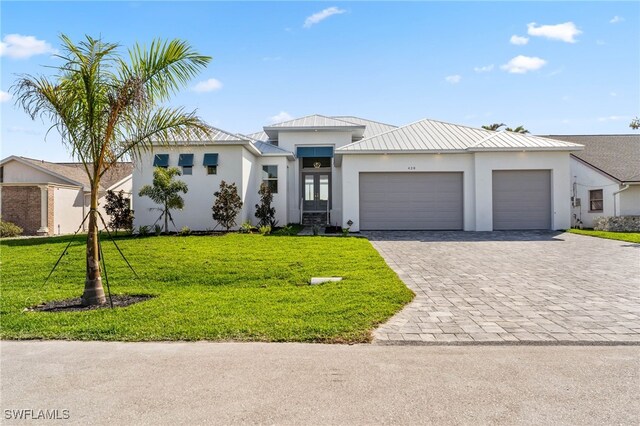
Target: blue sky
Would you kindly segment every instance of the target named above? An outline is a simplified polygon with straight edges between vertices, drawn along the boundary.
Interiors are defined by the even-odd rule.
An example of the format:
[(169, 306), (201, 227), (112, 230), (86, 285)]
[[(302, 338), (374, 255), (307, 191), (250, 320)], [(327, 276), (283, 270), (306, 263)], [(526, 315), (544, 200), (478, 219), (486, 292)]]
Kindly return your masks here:
[(214, 57), (208, 68), (172, 102), (196, 110), (210, 124), (232, 132), (254, 132), (275, 119), (318, 113), (328, 115), (354, 115), (399, 125), (428, 118), (475, 126), (501, 121), (513, 127), (522, 124), (534, 134), (581, 134), (630, 133), (629, 120), (640, 113), (640, 3), (636, 2), (491, 2), (393, 2), (232, 2), (1, 2), (1, 156), (22, 155), (58, 162), (70, 159), (54, 132), (44, 139), (48, 123), (34, 121), (16, 107), (6, 93), (19, 73), (51, 73), (45, 66), (60, 63), (50, 55), (58, 45), (58, 34), (65, 33), (76, 41), (87, 34), (122, 44), (123, 49), (135, 42), (148, 43), (154, 38), (184, 38), (202, 53)]

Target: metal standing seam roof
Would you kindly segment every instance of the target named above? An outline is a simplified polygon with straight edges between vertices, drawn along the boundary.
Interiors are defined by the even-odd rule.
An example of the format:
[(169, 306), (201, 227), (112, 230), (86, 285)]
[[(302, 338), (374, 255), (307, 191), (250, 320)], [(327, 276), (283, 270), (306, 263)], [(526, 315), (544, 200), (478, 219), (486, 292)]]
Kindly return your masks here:
[(395, 129), (397, 126), (384, 123), (376, 121), (365, 119), (353, 116), (333, 116), (332, 118), (350, 122), (355, 124), (362, 125), (366, 126), (365, 131), (363, 137), (366, 138)]
[(336, 154), (344, 154), (366, 152), (411, 152), (424, 151), (445, 152), (482, 151), (536, 149), (563, 149), (567, 150), (580, 149), (581, 145), (523, 134), (508, 132), (497, 132), (427, 119), (423, 119), (417, 122), (382, 133), (350, 144), (337, 149)]
[(212, 126), (207, 126), (211, 134), (208, 139), (204, 140), (190, 140), (186, 141), (180, 140), (175, 140), (174, 143), (182, 144), (193, 143), (198, 144), (216, 142), (249, 142), (249, 139), (242, 135), (234, 134)]
[(352, 127), (360, 128), (365, 127), (363, 124), (358, 124), (330, 117), (323, 116), (318, 114), (315, 114), (279, 123), (274, 124), (264, 127), (264, 129), (275, 129), (298, 128), (320, 128), (325, 127), (329, 128)]
[(284, 149), (264, 141), (252, 141), (253, 145), (259, 150), (261, 154), (266, 155), (282, 155), (293, 156), (293, 153)]
[(584, 150), (572, 153), (572, 155), (621, 182), (640, 182), (640, 134), (615, 134), (611, 135), (554, 135), (544, 136), (552, 139), (561, 140), (569, 142), (578, 143), (584, 146)]

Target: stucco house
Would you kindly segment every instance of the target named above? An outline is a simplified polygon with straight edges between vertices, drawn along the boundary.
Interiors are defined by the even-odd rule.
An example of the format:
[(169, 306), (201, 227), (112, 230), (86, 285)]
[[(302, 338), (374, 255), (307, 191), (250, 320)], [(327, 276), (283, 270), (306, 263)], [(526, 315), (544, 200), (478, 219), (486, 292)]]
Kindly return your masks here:
[(571, 153), (571, 174), (572, 226), (592, 228), (594, 219), (603, 216), (640, 216), (640, 135), (627, 134), (623, 135), (553, 135), (547, 137), (555, 139), (584, 145), (584, 150)]
[[(77, 230), (90, 207), (90, 184), (83, 167), (81, 163), (57, 163), (17, 156), (11, 156), (0, 161), (0, 216), (2, 220), (11, 222), (23, 228), (25, 235), (55, 235), (72, 233)], [(132, 163), (123, 162), (112, 168), (102, 177), (99, 204), (99, 208), (107, 223), (109, 219), (104, 211), (105, 197), (108, 190), (118, 192), (122, 190), (130, 198), (132, 183)], [(84, 223), (84, 229), (88, 228), (88, 223)]]
[(154, 167), (176, 166), (182, 169), (181, 179), (189, 185), (189, 191), (185, 196), (185, 209), (174, 213), (176, 227), (187, 226), (194, 230), (214, 229), (216, 225), (211, 216), (213, 195), (222, 180), (236, 183), (244, 205), (237, 224), (247, 220), (256, 223), (254, 215), (260, 183), (267, 183), (273, 189), (277, 220), (282, 224), (316, 220), (356, 230), (456, 230), (479, 231), (519, 229), (565, 229), (571, 226), (570, 155), (582, 149), (581, 144), (542, 137), (505, 132), (497, 132), (426, 119), (400, 127), (355, 117), (313, 115), (262, 127), (261, 131), (246, 136), (217, 129), (208, 142), (178, 141), (170, 146), (159, 146), (138, 160), (133, 170), (133, 200), (136, 207), (135, 226), (154, 224), (159, 215), (150, 199), (136, 195), (142, 186), (151, 183)]

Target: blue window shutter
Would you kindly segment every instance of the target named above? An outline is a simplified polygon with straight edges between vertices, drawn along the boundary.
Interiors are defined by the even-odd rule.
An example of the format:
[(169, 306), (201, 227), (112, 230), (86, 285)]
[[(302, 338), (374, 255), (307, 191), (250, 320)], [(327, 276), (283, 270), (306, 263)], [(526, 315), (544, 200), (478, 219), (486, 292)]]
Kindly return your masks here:
[(314, 157), (318, 158), (325, 157), (334, 157), (333, 147), (297, 147), (296, 154), (297, 158)]
[(167, 154), (156, 154), (154, 157), (153, 167), (168, 167), (169, 165), (169, 155)]
[(218, 164), (218, 154), (216, 153), (205, 153), (204, 156), (203, 165), (206, 166), (217, 166)]
[(194, 154), (180, 154), (179, 157), (179, 161), (178, 165), (181, 166), (189, 167), (193, 166), (193, 160)]

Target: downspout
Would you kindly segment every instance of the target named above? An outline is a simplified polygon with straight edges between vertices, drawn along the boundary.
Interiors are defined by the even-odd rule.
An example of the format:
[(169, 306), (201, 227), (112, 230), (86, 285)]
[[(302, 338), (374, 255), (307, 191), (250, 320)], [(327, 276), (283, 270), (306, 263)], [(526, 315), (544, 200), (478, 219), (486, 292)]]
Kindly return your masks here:
[(616, 210), (617, 210), (616, 205), (616, 195), (626, 190), (630, 187), (629, 184), (623, 184), (623, 188), (613, 193), (614, 211), (614, 217), (616, 217), (618, 216)]

